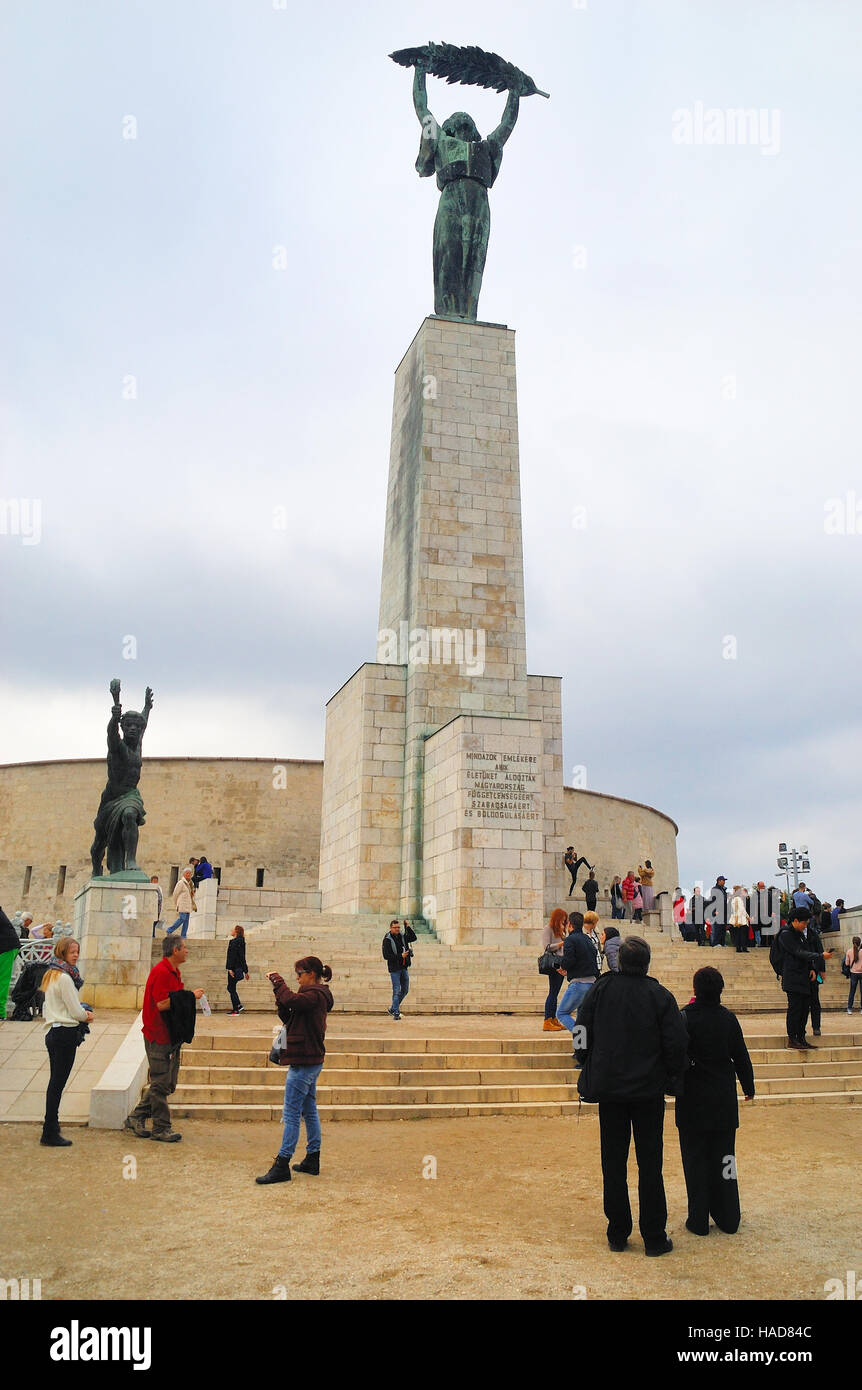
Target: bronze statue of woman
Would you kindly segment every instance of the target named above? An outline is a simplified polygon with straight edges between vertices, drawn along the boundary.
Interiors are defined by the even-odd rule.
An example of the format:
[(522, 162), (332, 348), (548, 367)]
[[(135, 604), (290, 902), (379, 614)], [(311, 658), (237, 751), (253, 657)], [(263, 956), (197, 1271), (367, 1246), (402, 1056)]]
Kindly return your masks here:
[(436, 174), (441, 196), (434, 227), (433, 252), (435, 315), (466, 321), (475, 321), (490, 232), (489, 190), (499, 173), (503, 148), (517, 121), (520, 95), (527, 89), (511, 88), (501, 122), (488, 138), (483, 140), (472, 118), (465, 112), (455, 112), (440, 127), (428, 108), (426, 89), (427, 58), (420, 57), (415, 61), (413, 103), (423, 131), (416, 167), (421, 178)]

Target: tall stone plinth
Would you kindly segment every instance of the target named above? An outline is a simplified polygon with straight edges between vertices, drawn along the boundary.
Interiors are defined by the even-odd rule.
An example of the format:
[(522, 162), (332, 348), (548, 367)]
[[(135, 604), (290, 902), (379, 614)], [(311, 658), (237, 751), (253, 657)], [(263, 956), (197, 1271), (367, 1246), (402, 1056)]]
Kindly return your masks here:
[(144, 988), (151, 964), (153, 924), (157, 916), (158, 895), (154, 885), (105, 878), (90, 880), (74, 897), (74, 934), (81, 944), (79, 968), (85, 979), (83, 997), (95, 1008), (138, 1008), (142, 1006)]
[(325, 912), (383, 912), (399, 910), (402, 874), (402, 817), (405, 750), (404, 743), (405, 667), (367, 663), (327, 703), (322, 806), (320, 868), (321, 909)]
[(423, 868), (424, 914), (444, 942), (500, 946), (529, 939), (543, 913), (544, 861), (543, 729), (540, 722), (523, 719), (460, 715), (426, 741), (423, 798)]
[[(514, 333), (505, 326), (427, 318), (396, 371), (377, 661), (361, 668), (327, 705), (320, 878), (323, 910), (429, 916), (446, 940), (512, 941), (511, 933), (540, 925), (545, 891), (562, 853), (562, 755), (558, 680), (527, 675)], [(472, 825), (467, 804), (449, 804), (441, 823), (438, 798), (446, 799), (436, 762), (445, 743), (447, 758), (462, 759), (448, 743), (466, 736), (464, 720), (514, 721), (505, 737), (532, 739), (538, 772), (529, 814), (508, 816), (506, 825)], [(470, 855), (486, 850), (515, 860), (487, 865), (488, 881), (473, 882)], [(487, 724), (469, 736), (505, 736)], [(472, 832), (496, 842), (467, 845)], [(428, 775), (432, 743), (436, 770)]]

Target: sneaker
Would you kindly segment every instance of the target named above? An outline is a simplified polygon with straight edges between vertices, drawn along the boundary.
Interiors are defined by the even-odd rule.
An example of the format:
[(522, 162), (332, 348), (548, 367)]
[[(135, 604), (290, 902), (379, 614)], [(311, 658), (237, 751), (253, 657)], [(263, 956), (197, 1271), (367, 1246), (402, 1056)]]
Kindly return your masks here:
[(852, 1015), (852, 1009), (848, 1008), (846, 1011), (847, 1015), (853, 1016)]
[(393, 1021), (402, 1021), (402, 1016), (400, 1013), (392, 1014)]
[(244, 1010), (244, 1006), (240, 1005), (239, 1009), (237, 1011), (238, 1014), (243, 1012)]
[(151, 1137), (150, 1131), (146, 1128), (144, 1124), (138, 1121), (134, 1121), (130, 1115), (124, 1122), (124, 1128), (130, 1131), (139, 1138), (148, 1139)]
[(239, 1010), (231, 1010), (228, 1015), (230, 1017), (234, 1017), (239, 1016)]
[(154, 1140), (164, 1142), (172, 1143), (180, 1141), (182, 1137), (177, 1131), (170, 1130), (164, 1131), (153, 1131), (150, 1137)]

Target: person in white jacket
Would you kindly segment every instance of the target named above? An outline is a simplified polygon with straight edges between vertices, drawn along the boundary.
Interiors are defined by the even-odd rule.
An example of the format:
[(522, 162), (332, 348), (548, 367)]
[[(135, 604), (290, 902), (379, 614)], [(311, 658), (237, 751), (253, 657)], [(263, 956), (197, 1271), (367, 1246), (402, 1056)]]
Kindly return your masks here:
[(76, 980), (80, 980), (76, 966), (80, 950), (79, 943), (70, 936), (58, 941), (54, 949), (54, 958), (42, 978), (41, 987), (44, 994), (43, 1016), (46, 1027), (45, 1041), (50, 1061), (50, 1077), (46, 1094), (46, 1105), (41, 1144), (52, 1147), (69, 1147), (72, 1142), (61, 1135), (59, 1124), (59, 1108), (63, 1090), (73, 1068), (79, 1040), (78, 1025), (93, 1022), (94, 1014), (79, 1002)]
[(735, 885), (729, 913), (729, 921), (731, 936), (736, 948), (737, 953), (747, 953), (749, 938), (749, 916), (746, 910), (744, 891), (741, 885)]
[(177, 883), (173, 895), (174, 904), (178, 913), (177, 921), (166, 931), (166, 935), (170, 935), (180, 926), (183, 939), (187, 936), (190, 913), (196, 911), (195, 892), (192, 877), (193, 872), (192, 868), (187, 868)]

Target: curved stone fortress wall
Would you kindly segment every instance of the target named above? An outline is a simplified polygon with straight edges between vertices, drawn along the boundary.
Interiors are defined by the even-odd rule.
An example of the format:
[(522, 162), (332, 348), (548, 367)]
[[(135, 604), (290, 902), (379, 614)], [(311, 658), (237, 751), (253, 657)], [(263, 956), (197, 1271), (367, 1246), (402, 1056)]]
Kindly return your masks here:
[[(141, 830), (138, 862), (148, 874), (157, 874), (166, 897), (173, 868), (184, 868), (190, 855), (205, 853), (212, 864), (220, 868), (222, 885), (254, 888), (261, 868), (265, 888), (293, 889), (304, 894), (318, 890), (318, 875), (322, 766), (320, 761), (216, 758), (161, 758), (145, 756), (140, 786), (147, 817)], [(30, 910), (37, 920), (72, 920), (74, 893), (89, 880), (93, 821), (106, 780), (105, 758), (89, 760), (39, 762), (0, 766), (0, 903), (8, 914), (20, 907)], [(62, 894), (57, 893), (61, 867), (67, 869)], [(29, 890), (25, 895), (26, 868), (30, 867)]]
[[(323, 762), (296, 760), (145, 757), (140, 786), (148, 816), (141, 832), (139, 863), (149, 874), (158, 874), (167, 898), (173, 869), (183, 869), (190, 855), (203, 853), (220, 869), (222, 886), (254, 891), (262, 869), (264, 889), (296, 892), (298, 908), (318, 889)], [(74, 893), (89, 880), (92, 824), (105, 782), (105, 759), (0, 765), (0, 904), (10, 916), (19, 907), (30, 911), (36, 920), (72, 920)], [(613, 875), (650, 858), (656, 870), (655, 888), (673, 890), (678, 880), (675, 823), (652, 807), (589, 791), (564, 788), (565, 840), (595, 865), (602, 892)], [(563, 903), (570, 881), (560, 862), (557, 893), (546, 887), (547, 907)]]

